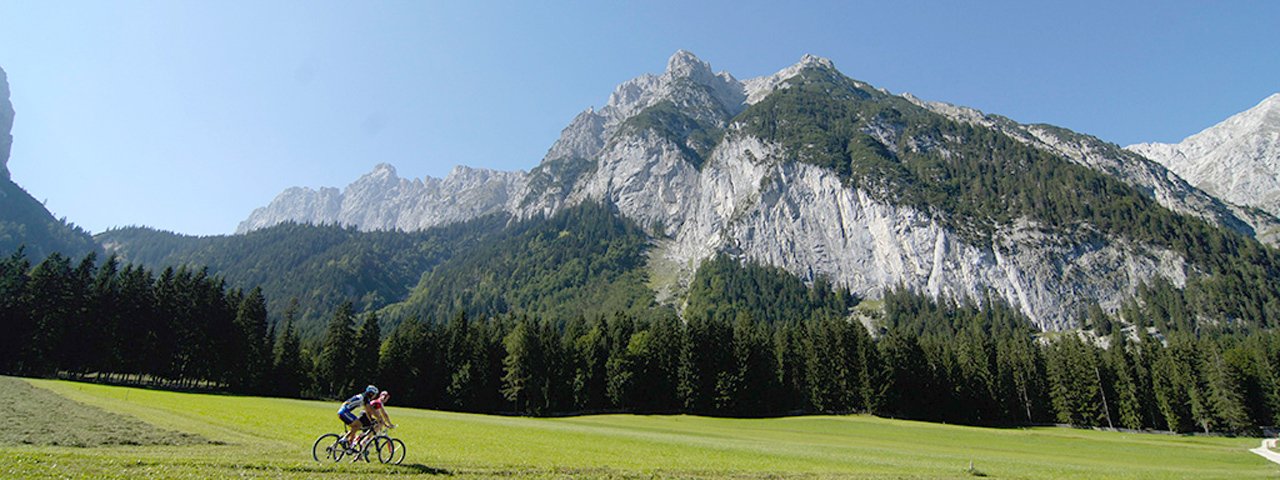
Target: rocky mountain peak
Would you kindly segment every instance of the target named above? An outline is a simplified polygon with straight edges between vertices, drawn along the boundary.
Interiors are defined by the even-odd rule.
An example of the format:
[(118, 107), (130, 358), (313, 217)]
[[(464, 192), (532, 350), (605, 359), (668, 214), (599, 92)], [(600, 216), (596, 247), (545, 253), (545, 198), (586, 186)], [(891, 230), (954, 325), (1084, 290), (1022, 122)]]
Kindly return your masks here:
[(10, 101), (10, 92), (6, 72), (0, 67), (0, 180), (6, 180), (10, 178), (10, 174), (7, 165), (9, 158), (13, 139), (11, 133), (15, 115), (13, 107)]
[(804, 54), (797, 65), (798, 65), (804, 68), (818, 68), (836, 70), (833, 62), (825, 57), (821, 57), (810, 54)]
[(771, 75), (754, 78), (742, 82), (746, 96), (745, 103), (749, 105), (757, 103), (772, 92), (782, 88), (787, 88), (787, 80), (799, 75), (802, 70), (816, 68), (839, 74), (832, 61), (826, 58), (808, 54), (804, 54), (800, 61)]
[(1280, 93), (1271, 95), (1253, 107), (1189, 137), (1177, 144), (1149, 143), (1132, 145), (1125, 148), (1160, 163), (1193, 185), (1232, 203), (1260, 208), (1274, 216), (1280, 216)]
[(379, 163), (374, 168), (369, 175), (379, 177), (398, 177), (398, 173), (395, 167), (388, 163)]
[(666, 74), (676, 78), (690, 78), (696, 81), (704, 81), (709, 82), (715, 75), (711, 68), (710, 64), (700, 59), (692, 53), (683, 49), (677, 51), (669, 58), (666, 69)]
[(742, 83), (726, 72), (714, 73), (710, 65), (688, 51), (679, 50), (669, 58), (666, 71), (661, 75), (646, 74), (623, 83), (614, 90), (605, 106), (597, 113), (606, 119), (606, 127), (613, 127), (647, 108), (665, 101), (693, 110), (722, 110), (732, 116), (743, 109), (746, 96)]

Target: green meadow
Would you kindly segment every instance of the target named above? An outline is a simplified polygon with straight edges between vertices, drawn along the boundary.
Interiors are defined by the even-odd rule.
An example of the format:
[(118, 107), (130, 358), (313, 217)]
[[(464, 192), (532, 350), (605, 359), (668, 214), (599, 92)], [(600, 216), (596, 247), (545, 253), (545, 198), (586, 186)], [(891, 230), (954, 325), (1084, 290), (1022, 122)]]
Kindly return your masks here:
[(0, 378), (0, 399), (8, 406), (0, 416), (9, 431), (0, 442), (0, 478), (229, 478), (369, 478), (377, 476), (467, 477), (710, 478), (714, 477), (905, 478), (1276, 478), (1280, 467), (1248, 451), (1258, 439), (1136, 434), (1057, 428), (994, 429), (936, 424), (860, 416), (811, 416), (763, 419), (731, 419), (684, 416), (600, 415), (563, 418), (504, 417), (391, 407), (388, 412), (399, 427), (391, 433), (406, 442), (408, 455), (403, 465), (316, 463), (310, 457), (311, 442), (320, 434), (339, 429), (334, 402), (167, 392), (61, 381)]

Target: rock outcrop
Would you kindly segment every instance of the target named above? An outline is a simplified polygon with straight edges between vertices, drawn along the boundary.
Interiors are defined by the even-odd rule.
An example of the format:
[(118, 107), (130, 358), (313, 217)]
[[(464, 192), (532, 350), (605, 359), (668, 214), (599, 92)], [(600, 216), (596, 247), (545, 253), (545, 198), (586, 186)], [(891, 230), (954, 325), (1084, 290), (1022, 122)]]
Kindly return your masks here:
[(1196, 187), (1231, 203), (1259, 208), (1274, 216), (1280, 216), (1280, 93), (1272, 95), (1255, 106), (1185, 139), (1178, 144), (1147, 143), (1132, 145), (1125, 148), (1162, 164)]

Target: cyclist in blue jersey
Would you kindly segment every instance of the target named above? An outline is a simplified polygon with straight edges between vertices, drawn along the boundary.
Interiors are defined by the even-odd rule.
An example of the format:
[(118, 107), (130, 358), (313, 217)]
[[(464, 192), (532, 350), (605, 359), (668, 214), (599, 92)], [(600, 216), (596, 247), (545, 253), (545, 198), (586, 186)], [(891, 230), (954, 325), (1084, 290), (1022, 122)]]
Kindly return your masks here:
[(374, 385), (369, 385), (364, 391), (351, 397), (344, 402), (338, 411), (338, 418), (349, 428), (344, 440), (343, 444), (350, 445), (357, 433), (361, 429), (362, 424), (358, 417), (354, 412), (359, 409), (367, 409), (369, 403), (377, 397), (379, 391)]

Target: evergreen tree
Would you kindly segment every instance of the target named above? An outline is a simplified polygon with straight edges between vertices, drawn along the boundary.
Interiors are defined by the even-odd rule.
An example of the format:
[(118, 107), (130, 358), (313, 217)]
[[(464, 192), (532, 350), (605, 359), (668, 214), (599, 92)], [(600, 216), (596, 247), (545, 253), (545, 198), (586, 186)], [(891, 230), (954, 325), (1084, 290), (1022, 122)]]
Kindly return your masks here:
[(272, 382), (274, 394), (289, 397), (296, 397), (300, 395), (303, 389), (303, 383), (306, 378), (306, 372), (301, 353), (301, 343), (296, 330), (295, 324), (297, 317), (297, 300), (293, 299), (284, 314), (284, 323), (279, 332), (279, 339), (274, 353)]
[(539, 388), (541, 383), (538, 375), (543, 368), (543, 362), (536, 325), (532, 324), (527, 317), (522, 317), (504, 339), (507, 354), (503, 362), (504, 371), (502, 392), (507, 401), (511, 402), (517, 412), (540, 413), (542, 393)]
[(26, 349), (30, 348), (34, 330), (30, 315), (31, 310), (27, 303), (34, 298), (27, 294), (28, 273), (30, 266), (23, 249), (19, 248), (10, 255), (0, 260), (0, 328), (5, 334), (0, 336), (0, 351), (8, 353), (0, 356), (0, 371), (11, 373), (23, 373), (22, 363)]
[(236, 360), (233, 364), (236, 368), (232, 373), (232, 388), (244, 392), (260, 391), (265, 387), (265, 383), (272, 366), (272, 354), (270, 346), (270, 338), (267, 334), (267, 316), (266, 301), (260, 288), (255, 288), (239, 302), (235, 318), (236, 334), (230, 339), (234, 348), (230, 351)]
[(354, 347), (351, 358), (350, 372), (357, 386), (374, 383), (378, 374), (381, 341), (381, 335), (378, 315), (373, 312), (367, 312), (364, 316), (362, 324), (356, 335)]
[(54, 251), (32, 270), (26, 286), (25, 303), (29, 308), (33, 331), (29, 344), (21, 350), (18, 371), (41, 375), (53, 374), (62, 363), (62, 357), (66, 350), (66, 333), (72, 316), (76, 314), (74, 310), (76, 292), (69, 259)]
[(1204, 340), (1200, 343), (1202, 368), (1208, 392), (1208, 402), (1214, 418), (1222, 429), (1234, 433), (1245, 433), (1253, 426), (1245, 402), (1245, 393), (1243, 373), (1237, 366), (1229, 363), (1220, 346), (1214, 340)]
[(354, 315), (351, 302), (345, 302), (338, 307), (333, 316), (325, 333), (316, 367), (316, 377), (323, 396), (331, 398), (342, 396), (355, 389), (358, 380), (350, 370), (355, 347)]

